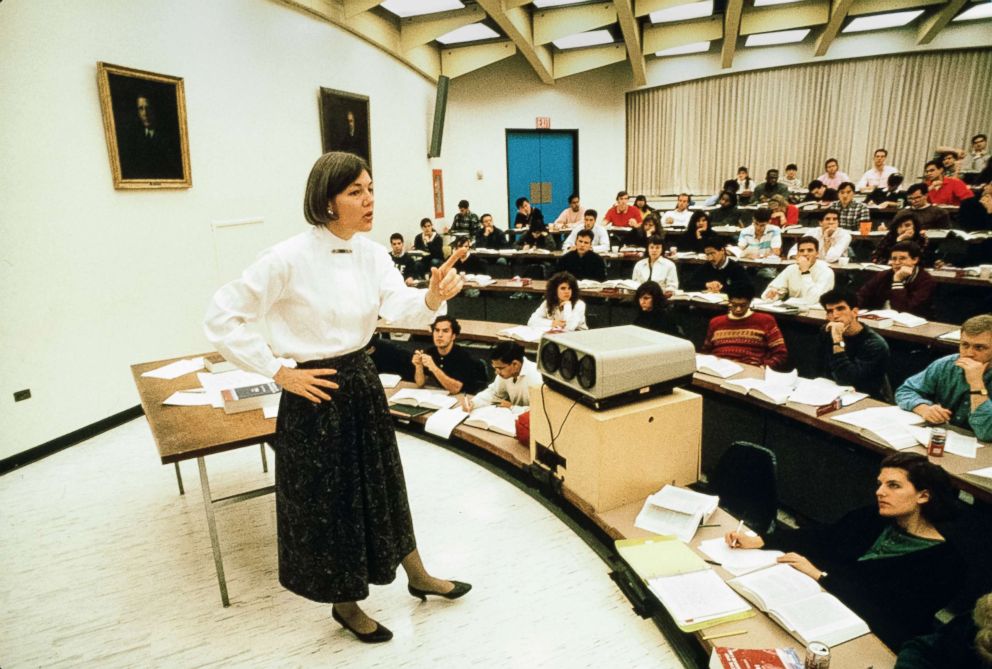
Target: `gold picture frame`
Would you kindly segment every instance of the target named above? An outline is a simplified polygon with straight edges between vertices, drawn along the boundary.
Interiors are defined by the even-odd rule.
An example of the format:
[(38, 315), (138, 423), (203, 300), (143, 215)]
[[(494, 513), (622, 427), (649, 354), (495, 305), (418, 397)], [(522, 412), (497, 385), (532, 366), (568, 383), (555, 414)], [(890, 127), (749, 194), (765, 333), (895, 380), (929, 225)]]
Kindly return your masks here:
[(182, 189), (192, 187), (189, 155), (185, 95), (182, 78), (97, 62), (97, 77), (102, 116), (115, 189)]

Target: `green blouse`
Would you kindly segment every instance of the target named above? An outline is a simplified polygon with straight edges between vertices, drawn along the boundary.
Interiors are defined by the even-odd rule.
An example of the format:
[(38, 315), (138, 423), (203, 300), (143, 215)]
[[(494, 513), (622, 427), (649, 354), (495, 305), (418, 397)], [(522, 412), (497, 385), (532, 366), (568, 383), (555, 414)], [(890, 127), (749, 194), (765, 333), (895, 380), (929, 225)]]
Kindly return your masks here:
[(888, 525), (881, 533), (871, 548), (858, 559), (861, 561), (899, 556), (911, 553), (941, 544), (943, 541), (910, 535), (895, 525)]

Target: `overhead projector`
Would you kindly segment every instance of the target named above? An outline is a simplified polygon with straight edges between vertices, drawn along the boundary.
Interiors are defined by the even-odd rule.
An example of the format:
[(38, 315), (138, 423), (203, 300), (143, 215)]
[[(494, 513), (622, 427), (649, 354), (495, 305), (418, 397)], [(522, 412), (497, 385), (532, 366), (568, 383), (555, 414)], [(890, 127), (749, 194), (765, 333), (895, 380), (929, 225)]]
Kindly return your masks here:
[(636, 326), (629, 325), (589, 330), (545, 334), (539, 343), (538, 365), (548, 386), (597, 410), (609, 408), (654, 395), (670, 393), (676, 387), (689, 383), (696, 368), (694, 347), (689, 341)]

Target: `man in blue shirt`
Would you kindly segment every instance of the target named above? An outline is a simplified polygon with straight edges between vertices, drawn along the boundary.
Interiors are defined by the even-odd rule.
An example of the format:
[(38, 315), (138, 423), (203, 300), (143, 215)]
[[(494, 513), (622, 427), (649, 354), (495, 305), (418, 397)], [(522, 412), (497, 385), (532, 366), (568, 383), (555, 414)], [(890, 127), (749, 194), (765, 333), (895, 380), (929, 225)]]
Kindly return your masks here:
[(989, 400), (989, 393), (992, 386), (992, 313), (969, 318), (961, 327), (960, 354), (946, 356), (933, 362), (923, 371), (907, 379), (895, 393), (896, 403), (903, 409), (915, 412), (931, 424), (947, 423), (972, 430), (979, 441), (992, 441), (992, 404)]

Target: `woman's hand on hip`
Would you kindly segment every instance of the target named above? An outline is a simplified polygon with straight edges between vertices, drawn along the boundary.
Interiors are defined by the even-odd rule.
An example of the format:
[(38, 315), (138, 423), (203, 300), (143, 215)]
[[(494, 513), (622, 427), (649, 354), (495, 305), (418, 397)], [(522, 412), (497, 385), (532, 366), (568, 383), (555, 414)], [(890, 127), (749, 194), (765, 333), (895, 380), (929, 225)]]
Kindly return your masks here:
[(275, 382), (287, 391), (301, 396), (315, 403), (319, 403), (323, 400), (330, 400), (331, 396), (321, 388), (335, 390), (339, 388), (338, 384), (324, 377), (337, 374), (336, 369), (302, 369), (283, 366), (274, 377)]

